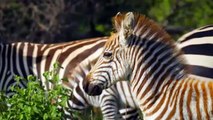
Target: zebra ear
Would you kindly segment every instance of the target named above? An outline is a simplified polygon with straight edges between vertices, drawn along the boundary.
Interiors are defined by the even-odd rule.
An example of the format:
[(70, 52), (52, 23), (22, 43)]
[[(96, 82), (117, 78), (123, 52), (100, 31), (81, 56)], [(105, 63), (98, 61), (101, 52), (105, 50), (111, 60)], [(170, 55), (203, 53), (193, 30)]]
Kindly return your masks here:
[(133, 31), (134, 25), (135, 24), (134, 21), (135, 23), (134, 18), (135, 20), (134, 15), (132, 12), (127, 12), (129, 13), (125, 13), (127, 14), (125, 15), (123, 20), (121, 26), (119, 37), (121, 38), (120, 40), (121, 44), (125, 44), (125, 45), (129, 42), (127, 41), (128, 39), (131, 35)]
[(120, 31), (121, 27), (121, 23), (122, 15), (119, 11), (114, 18), (113, 22), (114, 20), (114, 28), (117, 30), (115, 31)]

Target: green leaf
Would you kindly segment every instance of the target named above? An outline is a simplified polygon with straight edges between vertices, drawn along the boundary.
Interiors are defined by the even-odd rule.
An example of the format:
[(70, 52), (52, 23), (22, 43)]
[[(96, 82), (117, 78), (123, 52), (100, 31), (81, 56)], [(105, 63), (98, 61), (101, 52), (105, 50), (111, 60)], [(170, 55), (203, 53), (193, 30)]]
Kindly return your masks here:
[[(45, 72), (44, 75), (47, 80), (54, 81), (54, 88), (47, 91), (41, 86), (39, 81), (36, 76), (29, 75), (27, 78), (28, 81), (27, 86), (24, 90), (24, 88), (19, 88), (19, 86), (15, 85), (10, 88), (17, 94), (15, 94), (10, 98), (4, 97), (2, 93), (0, 97), (4, 99), (7, 103), (5, 103), (5, 105), (10, 104), (8, 108), (7, 105), (4, 111), (3, 109), (3, 112), (0, 111), (0, 118), (5, 119), (27, 119), (25, 120), (38, 119), (38, 120), (42, 119), (46, 120), (47, 119), (59, 119), (62, 117), (62, 113), (58, 110), (58, 106), (65, 107), (65, 104), (68, 98), (67, 96), (69, 91), (64, 89), (63, 86), (58, 83), (60, 79), (58, 73), (57, 74), (58, 68), (53, 69), (55, 70)], [(22, 80), (24, 80), (24, 78), (17, 76), (16, 77), (17, 81)], [(1, 102), (1, 98), (0, 101), (0, 110), (3, 108)], [(55, 65), (55, 67), (59, 67), (59, 65)], [(61, 99), (61, 101), (58, 100)]]

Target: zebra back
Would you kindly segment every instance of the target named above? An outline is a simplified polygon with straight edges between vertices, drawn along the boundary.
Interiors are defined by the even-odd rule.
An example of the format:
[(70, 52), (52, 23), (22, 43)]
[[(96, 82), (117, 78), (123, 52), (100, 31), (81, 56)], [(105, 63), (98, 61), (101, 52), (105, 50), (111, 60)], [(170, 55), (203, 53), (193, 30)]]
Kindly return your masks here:
[(191, 74), (194, 76), (199, 77), (205, 79), (210, 79), (210, 81), (213, 77), (213, 56), (213, 27), (212, 25), (208, 25), (194, 30), (185, 34), (181, 37), (179, 38), (177, 42), (179, 47), (185, 53), (183, 54), (186, 60), (186, 65), (188, 66), (190, 74)]
[[(81, 62), (86, 59), (92, 61), (97, 58), (102, 51), (102, 47), (105, 43), (108, 38), (106, 37), (96, 38), (76, 41), (63, 43), (53, 44), (38, 44), (32, 43), (22, 42), (7, 44), (0, 44), (0, 77), (1, 75), (0, 82), (0, 90), (3, 90), (7, 92), (7, 94), (13, 94), (10, 90), (10, 86), (14, 84), (15, 82), (13, 78), (16, 74), (17, 75), (24, 77), (31, 74), (37, 76), (41, 79), (42, 83), (46, 89), (51, 88), (51, 84), (44, 79), (43, 73), (52, 69), (53, 65), (56, 61), (64, 68), (59, 70), (59, 78), (64, 78), (65, 77), (69, 79), (69, 77), (72, 73), (74, 68)], [(25, 87), (26, 83), (21, 81), (20, 87)]]

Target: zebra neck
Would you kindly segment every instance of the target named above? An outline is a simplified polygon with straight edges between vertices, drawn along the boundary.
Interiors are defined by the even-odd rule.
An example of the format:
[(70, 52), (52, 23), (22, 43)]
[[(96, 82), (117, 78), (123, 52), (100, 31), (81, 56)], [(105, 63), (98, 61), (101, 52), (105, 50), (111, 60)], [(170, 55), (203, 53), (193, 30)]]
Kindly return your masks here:
[[(137, 98), (137, 100), (141, 101), (140, 103), (145, 105), (147, 101), (152, 101), (153, 103), (157, 101), (156, 100), (161, 94), (163, 89), (168, 86), (171, 82), (180, 80), (184, 75), (185, 77), (185, 71), (184, 66), (179, 57), (179, 52), (176, 53), (174, 49), (171, 47), (161, 42), (147, 40), (140, 45), (143, 47), (133, 48), (136, 50), (132, 53), (129, 54), (132, 55), (132, 59), (134, 60), (131, 65), (132, 71), (133, 69), (131, 76), (130, 81), (131, 79), (131, 85), (135, 95)], [(134, 50), (129, 50), (132, 51)]]
[(185, 74), (186, 73), (184, 64), (182, 59), (180, 55), (180, 51), (176, 51), (171, 47), (161, 42), (148, 40), (144, 40), (145, 42), (142, 41), (138, 46), (135, 46), (130, 48), (128, 53), (130, 56), (130, 60), (133, 60), (130, 64), (130, 68), (132, 69), (131, 78), (130, 76), (131, 84), (134, 86), (141, 86), (140, 89), (144, 88), (143, 86), (149, 83), (149, 87), (153, 87), (154, 84), (158, 85), (154, 87), (157, 87), (168, 81), (165, 80), (169, 79), (178, 80), (182, 78)]

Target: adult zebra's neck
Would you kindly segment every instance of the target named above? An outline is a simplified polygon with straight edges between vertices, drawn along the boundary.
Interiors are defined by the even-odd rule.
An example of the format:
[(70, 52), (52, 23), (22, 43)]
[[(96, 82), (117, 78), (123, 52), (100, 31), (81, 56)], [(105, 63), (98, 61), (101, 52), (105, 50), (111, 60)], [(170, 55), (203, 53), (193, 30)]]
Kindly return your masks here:
[[(159, 39), (160, 40), (144, 39), (146, 38), (140, 39), (136, 37), (134, 35), (133, 37), (135, 41), (131, 43), (130, 44), (129, 52), (131, 56), (129, 57), (134, 61), (131, 64), (132, 71), (131, 82), (132, 88), (136, 96), (140, 103), (140, 105), (144, 106), (144, 110), (149, 105), (156, 102), (157, 98), (161, 95), (163, 88), (167, 87), (171, 82), (176, 81), (177, 81), (182, 78), (185, 74), (185, 69), (180, 57), (180, 52), (169, 45), (163, 42)], [(136, 41), (139, 40), (141, 41)]]

